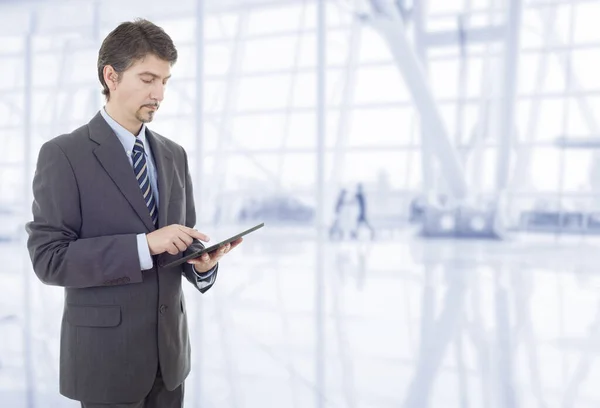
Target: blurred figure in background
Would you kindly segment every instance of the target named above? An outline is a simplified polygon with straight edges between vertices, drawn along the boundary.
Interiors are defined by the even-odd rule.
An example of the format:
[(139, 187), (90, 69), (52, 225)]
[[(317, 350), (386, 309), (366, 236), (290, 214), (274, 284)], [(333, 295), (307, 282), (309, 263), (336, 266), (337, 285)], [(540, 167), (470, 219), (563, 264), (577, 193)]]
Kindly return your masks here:
[(343, 187), (338, 195), (334, 211), (335, 212), (333, 224), (330, 228), (329, 233), (330, 239), (340, 240), (344, 238), (344, 231), (347, 226), (344, 215), (345, 215), (344, 209), (346, 208), (346, 200), (347, 190)]
[(358, 209), (355, 227), (351, 234), (351, 239), (358, 239), (359, 231), (362, 226), (366, 227), (370, 232), (370, 238), (374, 240), (375, 232), (369, 223), (367, 219), (366, 199), (362, 184), (363, 183), (358, 183), (355, 195), (355, 199)]

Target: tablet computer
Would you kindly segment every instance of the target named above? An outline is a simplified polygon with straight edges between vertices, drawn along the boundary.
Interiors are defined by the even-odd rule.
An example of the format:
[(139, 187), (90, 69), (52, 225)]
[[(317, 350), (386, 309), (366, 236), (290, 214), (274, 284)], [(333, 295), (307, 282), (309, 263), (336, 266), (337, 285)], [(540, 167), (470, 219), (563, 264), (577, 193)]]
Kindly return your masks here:
[(167, 264), (161, 267), (168, 268), (180, 265), (186, 262), (191, 259), (197, 258), (205, 253), (209, 253), (213, 252), (226, 245), (264, 226), (264, 222), (237, 234), (222, 241), (218, 243), (192, 253), (184, 257), (178, 259)]

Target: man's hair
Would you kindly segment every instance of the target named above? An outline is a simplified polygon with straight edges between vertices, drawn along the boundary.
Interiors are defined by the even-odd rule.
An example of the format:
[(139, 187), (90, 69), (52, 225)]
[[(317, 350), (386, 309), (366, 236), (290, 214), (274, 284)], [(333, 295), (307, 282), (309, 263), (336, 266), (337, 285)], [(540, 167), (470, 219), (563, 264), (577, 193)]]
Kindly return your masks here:
[(151, 54), (174, 65), (178, 56), (177, 51), (170, 36), (160, 27), (145, 19), (137, 19), (132, 22), (124, 22), (114, 29), (104, 40), (99, 51), (97, 66), (99, 79), (103, 88), (102, 92), (108, 101), (110, 97), (110, 91), (104, 79), (103, 72), (104, 67), (108, 65), (113, 67), (120, 79), (122, 73), (128, 69), (136, 62)]

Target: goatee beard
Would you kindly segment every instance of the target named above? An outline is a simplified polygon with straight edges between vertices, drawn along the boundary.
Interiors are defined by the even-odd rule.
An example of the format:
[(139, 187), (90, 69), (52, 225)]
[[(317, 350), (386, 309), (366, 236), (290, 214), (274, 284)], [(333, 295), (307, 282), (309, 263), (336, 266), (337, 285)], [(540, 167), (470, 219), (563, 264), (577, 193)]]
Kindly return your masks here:
[(152, 122), (154, 114), (154, 113), (155, 112), (151, 111), (146, 114), (148, 115), (142, 114), (140, 113), (142, 112), (137, 112), (136, 114), (136, 118), (142, 123), (148, 123)]

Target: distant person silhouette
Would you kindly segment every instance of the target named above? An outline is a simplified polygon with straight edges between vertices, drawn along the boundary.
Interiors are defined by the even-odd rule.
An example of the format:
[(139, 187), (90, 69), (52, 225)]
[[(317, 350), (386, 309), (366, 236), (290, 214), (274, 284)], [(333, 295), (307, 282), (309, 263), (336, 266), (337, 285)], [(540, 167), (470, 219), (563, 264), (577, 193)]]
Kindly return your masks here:
[(330, 239), (343, 239), (344, 233), (342, 226), (342, 213), (344, 209), (346, 202), (346, 198), (347, 192), (345, 188), (342, 188), (338, 196), (335, 207), (335, 218), (329, 232)]
[(356, 239), (358, 235), (359, 230), (362, 225), (366, 226), (370, 231), (371, 235), (371, 239), (373, 239), (375, 235), (375, 231), (374, 230), (367, 220), (366, 213), (366, 202), (365, 195), (363, 190), (362, 183), (358, 183), (356, 192), (355, 199), (358, 205), (358, 214), (355, 227), (351, 234), (351, 239)]

